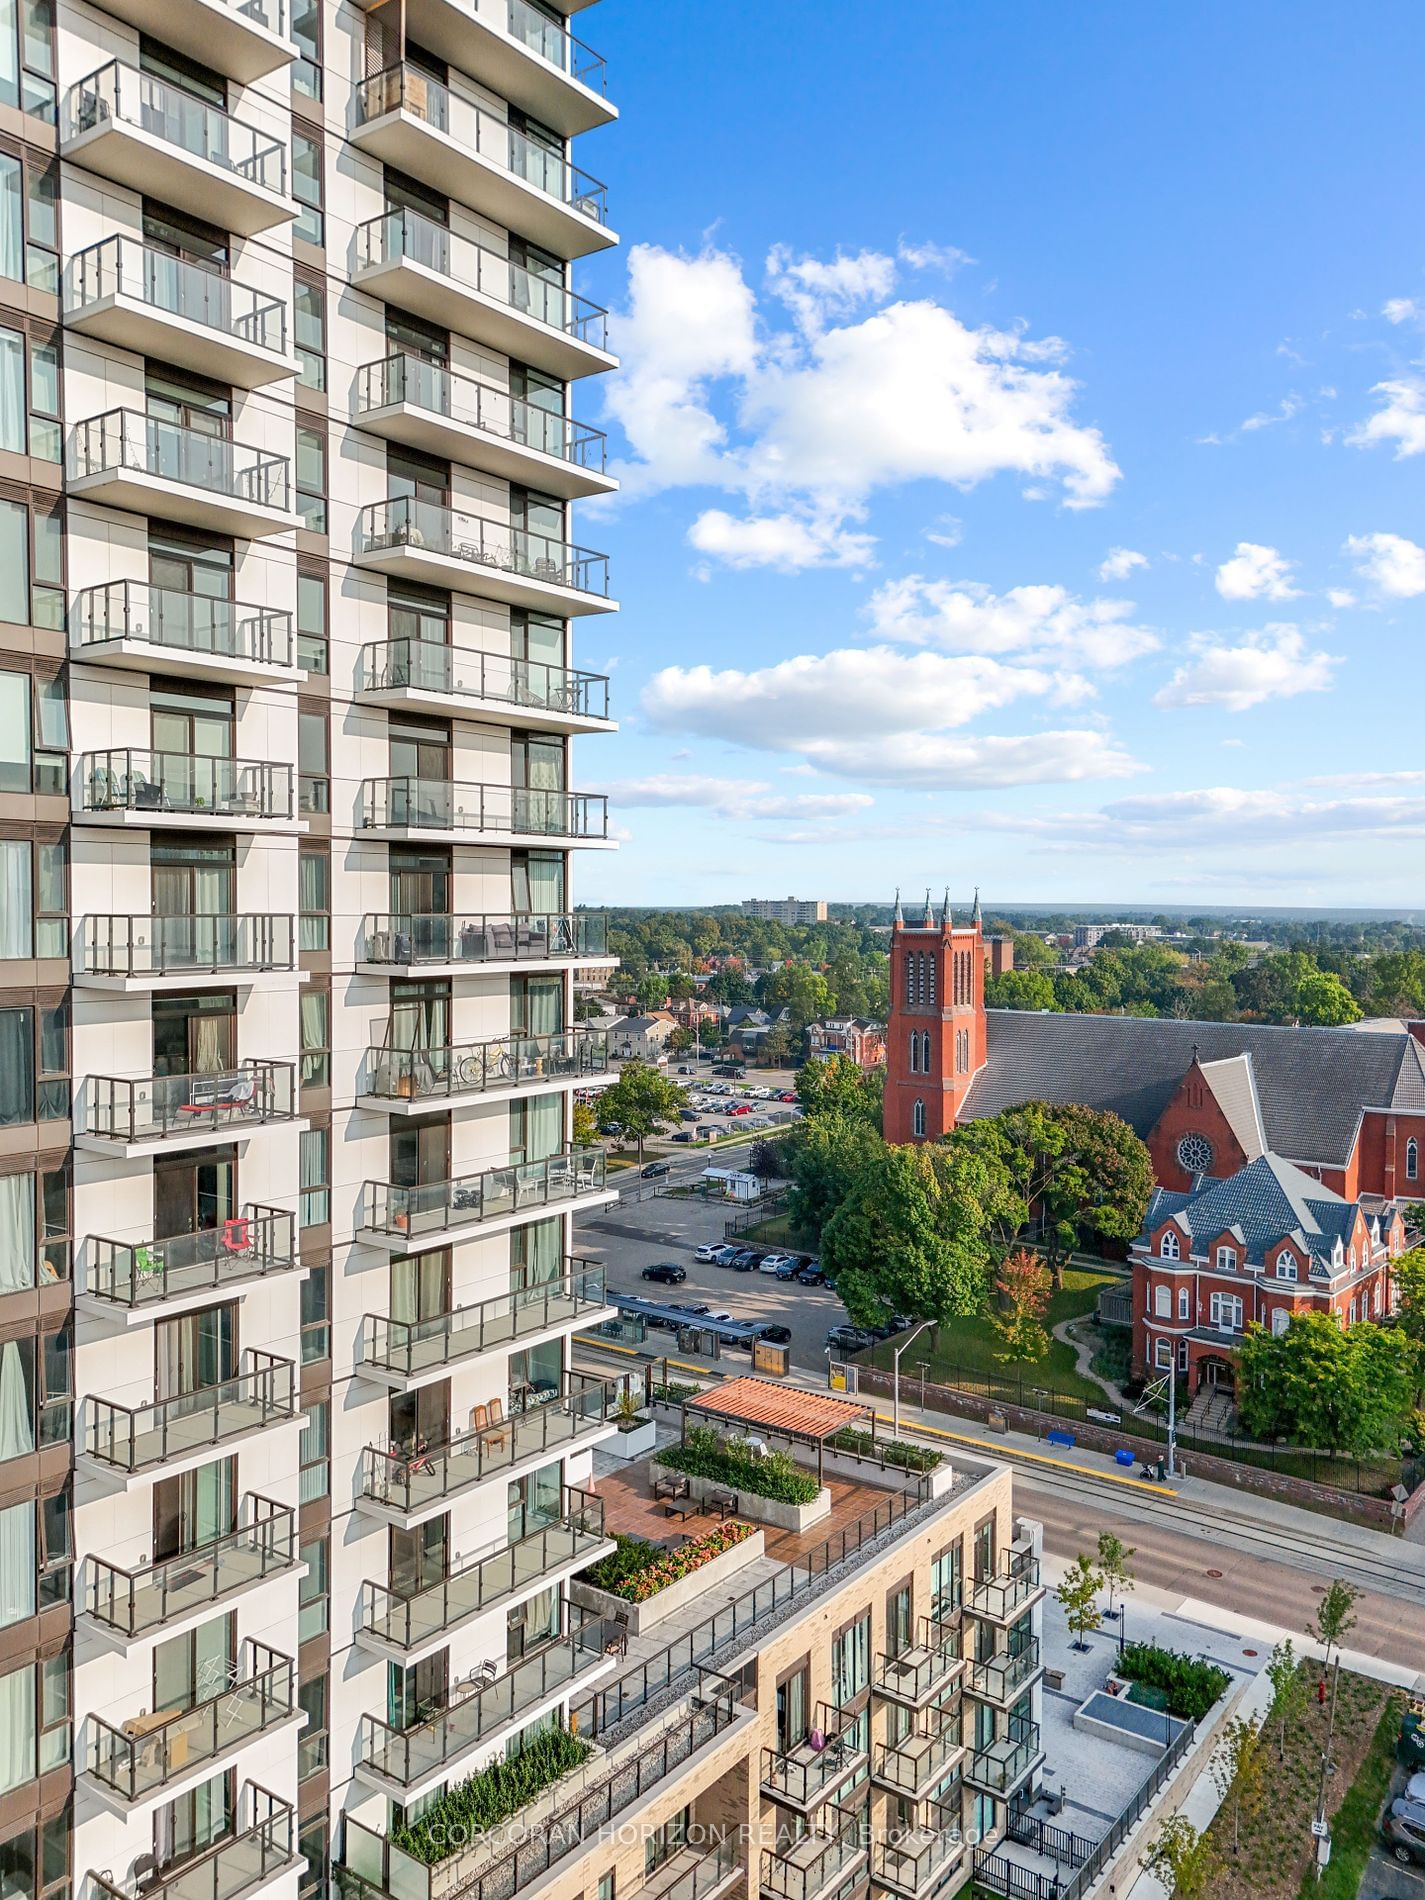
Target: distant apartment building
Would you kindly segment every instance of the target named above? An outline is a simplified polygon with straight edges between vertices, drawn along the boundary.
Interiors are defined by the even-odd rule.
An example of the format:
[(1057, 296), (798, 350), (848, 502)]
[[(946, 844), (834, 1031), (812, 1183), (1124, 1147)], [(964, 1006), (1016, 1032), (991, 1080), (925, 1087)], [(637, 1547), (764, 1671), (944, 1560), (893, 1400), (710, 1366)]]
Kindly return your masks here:
[(808, 925), (827, 921), (828, 909), (826, 900), (803, 900), (792, 897), (781, 899), (752, 899), (742, 900), (741, 908), (744, 915), (785, 925)]
[(1161, 927), (1150, 924), (1110, 921), (1075, 925), (1073, 935), (1073, 948), (1090, 949), (1097, 947), (1106, 934), (1116, 933), (1135, 943), (1156, 939), (1162, 935)]

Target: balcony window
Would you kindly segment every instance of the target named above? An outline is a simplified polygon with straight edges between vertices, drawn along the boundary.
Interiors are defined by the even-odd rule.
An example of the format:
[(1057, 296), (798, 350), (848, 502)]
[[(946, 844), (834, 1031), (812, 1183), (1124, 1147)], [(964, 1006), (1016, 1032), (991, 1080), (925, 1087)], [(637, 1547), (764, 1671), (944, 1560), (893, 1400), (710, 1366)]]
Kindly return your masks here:
[(305, 813), (326, 813), (329, 809), (328, 750), (328, 717), (325, 709), (319, 712), (298, 711), (299, 808)]
[(304, 527), (314, 533), (327, 533), (327, 445), (325, 433), (321, 430), (299, 426), (296, 431), (296, 506)]
[(294, 332), (300, 366), (298, 380), (303, 386), (323, 392), (327, 387), (326, 337), (326, 306), (325, 291), (321, 283), (298, 276), (294, 283)]
[(318, 1538), (301, 1545), (301, 1556), (308, 1569), (299, 1584), (299, 1615), (298, 1626), (299, 1642), (303, 1643), (327, 1631), (329, 1622), (328, 1587), (328, 1539)]
[[(327, 1756), (326, 1744), (328, 1727), (328, 1675), (324, 1672), (298, 1684), (298, 1704), (306, 1716), (306, 1725), (299, 1738), (298, 1781), (308, 1778), (326, 1764)], [(302, 1546), (303, 1559), (310, 1563), (311, 1546)], [(322, 1568), (325, 1575), (325, 1555), (322, 1556)]]
[[(0, 276), (54, 294), (59, 288), (58, 164), (46, 163), (35, 154), (28, 153), (22, 158), (0, 153)], [(0, 40), (4, 39), (5, 25), (0, 15)]]
[(324, 1225), (330, 1222), (329, 1135), (327, 1130), (319, 1128), (303, 1130), (300, 1139), (300, 1178), (301, 1186), (300, 1223), (303, 1227)]
[(29, 1662), (0, 1677), (0, 1793), (9, 1793), (67, 1760), (69, 1749), (69, 1656), (63, 1655), (39, 1664)]
[(293, 227), (296, 236), (317, 247), (324, 244), (324, 209), (323, 148), (319, 139), (293, 127), (291, 153), (293, 193), (301, 209)]
[(832, 1642), (832, 1671), (836, 1702), (843, 1707), (868, 1686), (870, 1678), (870, 1618), (868, 1614), (844, 1630)]
[(301, 1503), (309, 1503), (329, 1494), (330, 1486), (329, 1461), (329, 1400), (306, 1404), (300, 1446), (299, 1497)]
[(329, 667), (327, 625), (328, 588), (325, 574), (299, 573), (297, 579), (297, 665), (304, 670), (325, 676)]
[(38, 342), (16, 329), (0, 328), (0, 449), (53, 462), (61, 460), (58, 389), (59, 375), (58, 345), (52, 341)]
[(292, 89), (297, 94), (318, 101), (323, 98), (321, 51), (321, 0), (293, 0), (291, 15), (291, 35), (298, 49), (298, 56), (292, 68)]
[(317, 1363), (330, 1357), (330, 1272), (326, 1267), (312, 1268), (302, 1277), (300, 1299), (301, 1357), (303, 1365)]
[(35, 1121), (35, 1010), (29, 1007), (0, 1009), (0, 1126), (14, 1126)]
[(309, 847), (304, 845), (299, 852), (299, 947), (305, 951), (324, 951), (330, 948), (330, 850), (326, 845)]

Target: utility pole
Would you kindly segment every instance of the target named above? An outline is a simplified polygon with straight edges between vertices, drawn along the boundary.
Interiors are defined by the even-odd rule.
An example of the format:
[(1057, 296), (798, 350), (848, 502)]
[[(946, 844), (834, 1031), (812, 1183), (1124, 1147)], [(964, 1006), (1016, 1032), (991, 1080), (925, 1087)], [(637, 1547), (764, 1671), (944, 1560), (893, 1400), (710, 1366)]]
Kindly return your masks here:
[(1176, 1478), (1179, 1474), (1176, 1459), (1176, 1366), (1167, 1372), (1165, 1378), (1145, 1387), (1141, 1400), (1133, 1409), (1136, 1416), (1140, 1415), (1156, 1401), (1162, 1398), (1166, 1387), (1167, 1411), (1167, 1437), (1165, 1469), (1167, 1478)]
[(898, 1346), (893, 1349), (893, 1435), (897, 1440), (900, 1436), (900, 1386), (899, 1381), (901, 1356), (904, 1351), (933, 1322), (923, 1321), (910, 1331)]

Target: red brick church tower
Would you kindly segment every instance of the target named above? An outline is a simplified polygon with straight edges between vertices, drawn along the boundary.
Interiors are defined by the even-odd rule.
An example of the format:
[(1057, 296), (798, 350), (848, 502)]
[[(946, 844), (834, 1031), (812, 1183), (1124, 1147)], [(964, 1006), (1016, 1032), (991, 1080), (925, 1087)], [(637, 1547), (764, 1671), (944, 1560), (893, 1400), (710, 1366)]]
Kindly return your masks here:
[(938, 920), (933, 913), (928, 892), (922, 922), (906, 923), (898, 893), (891, 939), (890, 994), (884, 1120), (885, 1139), (893, 1144), (940, 1137), (952, 1128), (974, 1077), (986, 1060), (982, 916), (977, 892), (969, 927), (953, 927), (947, 891)]

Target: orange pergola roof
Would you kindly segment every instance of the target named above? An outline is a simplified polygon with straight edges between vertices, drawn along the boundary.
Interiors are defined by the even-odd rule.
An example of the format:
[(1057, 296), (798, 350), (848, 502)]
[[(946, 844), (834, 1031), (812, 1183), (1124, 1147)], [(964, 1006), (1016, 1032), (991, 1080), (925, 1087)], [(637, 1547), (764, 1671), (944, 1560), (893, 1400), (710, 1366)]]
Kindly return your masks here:
[(687, 1401), (686, 1411), (819, 1444), (845, 1428), (862, 1426), (872, 1415), (872, 1406), (840, 1398), (783, 1386), (753, 1377), (739, 1377)]

